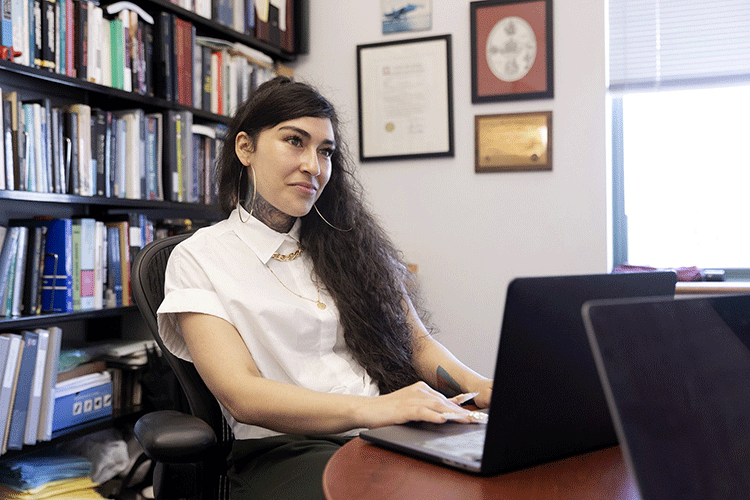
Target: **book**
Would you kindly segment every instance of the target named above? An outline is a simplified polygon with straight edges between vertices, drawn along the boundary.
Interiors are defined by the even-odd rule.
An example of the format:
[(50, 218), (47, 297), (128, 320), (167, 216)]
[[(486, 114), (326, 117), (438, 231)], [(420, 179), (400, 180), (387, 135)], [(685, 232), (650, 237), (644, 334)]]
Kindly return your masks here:
[(30, 54), (30, 65), (37, 68), (42, 68), (42, 54), (44, 43), (44, 38), (46, 35), (44, 27), (43, 4), (43, 0), (29, 0), (29, 30), (30, 40), (29, 44)]
[(81, 311), (81, 228), (80, 219), (73, 219), (72, 226), (72, 253), (72, 285), (73, 311)]
[(9, 301), (10, 306), (9, 310), (11, 317), (16, 317), (21, 316), (23, 292), (25, 277), (26, 263), (28, 247), (28, 238), (29, 228), (25, 226), (19, 227), (18, 244), (14, 268), (12, 295)]
[(13, 117), (12, 103), (3, 99), (2, 103), (3, 111), (3, 119), (2, 123), (3, 129), (3, 159), (5, 167), (4, 172), (4, 189), (15, 190), (15, 172), (16, 170), (14, 149), (14, 130), (12, 125)]
[(86, 375), (58, 383), (55, 389), (56, 394), (54, 403), (53, 432), (83, 423), (102, 418), (111, 417), (112, 413), (112, 385), (111, 376), (107, 371)]
[[(73, 104), (68, 107), (70, 111), (75, 112), (78, 116), (78, 138), (79, 142), (78, 161), (79, 194), (83, 196), (94, 196), (95, 172), (92, 168), (92, 148), (91, 125), (91, 106), (84, 104)], [(76, 167), (73, 164), (71, 168)]]
[[(109, 228), (113, 228), (117, 230), (117, 236), (113, 236), (108, 230), (108, 243), (112, 237), (112, 240), (117, 242), (118, 246), (113, 249), (113, 243), (109, 243), (108, 254), (113, 254), (117, 254), (119, 258), (119, 278), (121, 289), (121, 302), (117, 305), (128, 306), (132, 304), (130, 296), (130, 257), (129, 234), (129, 225), (127, 220), (106, 222), (105, 225)], [(108, 264), (108, 269), (115, 264), (111, 260)]]
[(182, 128), (182, 120), (180, 112), (175, 110), (167, 110), (165, 118), (165, 122), (163, 153), (163, 174), (164, 194), (165, 200), (176, 202), (180, 201), (180, 184), (181, 182), (179, 165), (180, 159), (179, 149), (181, 145), (180, 135)]
[(125, 188), (124, 197), (130, 199), (141, 199), (145, 192), (145, 169), (144, 160), (145, 124), (144, 111), (141, 109), (132, 109), (117, 111), (117, 116), (125, 121), (126, 131), (124, 138), (125, 148)]
[(37, 164), (42, 160), (37, 158), (36, 153), (41, 154), (37, 146), (35, 135), (35, 120), (33, 104), (20, 103), (20, 108), (22, 120), (19, 124), (23, 133), (23, 140), (24, 160), (22, 163), (20, 171), (21, 185), (21, 190), (32, 191), (37, 191), (36, 183), (37, 179)]
[(114, 196), (115, 168), (116, 141), (114, 115), (111, 111), (105, 111), (105, 132), (104, 153), (105, 191), (104, 196), (109, 197)]
[(88, 11), (87, 34), (88, 39), (87, 64), (87, 78), (89, 82), (101, 84), (103, 80), (102, 73), (102, 37), (100, 32), (102, 28), (103, 11), (97, 2), (91, 1), (88, 6)]
[(21, 52), (21, 56), (14, 59), (17, 63), (25, 66), (29, 66), (28, 57), (29, 50), (28, 49), (29, 38), (28, 31), (28, 2), (24, 0), (10, 0), (11, 17), (16, 22), (12, 22), (12, 46)]
[(106, 181), (105, 166), (105, 152), (106, 124), (107, 116), (105, 111), (99, 108), (93, 108), (91, 112), (92, 114), (92, 168), (96, 171), (95, 194), (99, 196), (105, 196)]
[(122, 20), (118, 18), (110, 20), (110, 40), (111, 70), (111, 80), (113, 88), (124, 89), (123, 73), (125, 52), (122, 35), (123, 31)]
[(87, 27), (88, 21), (88, 8), (89, 4), (88, 0), (74, 0), (74, 15), (75, 39), (79, 42), (75, 44), (75, 76), (80, 79), (87, 80), (88, 78), (87, 68), (88, 54), (88, 31)]
[(79, 124), (78, 113), (72, 109), (66, 109), (63, 114), (63, 137), (68, 145), (68, 151), (65, 157), (65, 179), (67, 184), (66, 188), (66, 192), (70, 194), (80, 194), (79, 167)]
[(123, 85), (122, 89), (129, 92), (132, 91), (132, 79), (131, 56), (132, 52), (130, 38), (130, 13), (128, 9), (123, 9), (118, 12), (117, 17), (121, 20), (122, 26), (123, 58)]
[(56, 19), (57, 5), (57, 0), (43, 0), (42, 5), (42, 29), (44, 33), (42, 37), (41, 58), (41, 67), (52, 72), (57, 72), (56, 57), (56, 45), (55, 41), (57, 32), (58, 32)]
[(26, 282), (24, 288), (24, 313), (30, 315), (38, 315), (41, 311), (41, 295), (42, 273), (44, 262), (44, 256), (46, 249), (46, 234), (47, 228), (43, 225), (39, 225), (30, 229), (30, 239), (26, 264)]
[(154, 31), (154, 48), (153, 67), (155, 87), (154, 88), (154, 95), (169, 101), (175, 100), (174, 89), (174, 77), (175, 73), (174, 64), (173, 35), (173, 27), (174, 23), (172, 14), (164, 11), (158, 13)]
[(43, 379), (39, 423), (37, 435), (37, 441), (51, 441), (52, 423), (54, 408), (55, 387), (57, 380), (57, 375), (62, 336), (62, 330), (56, 326), (48, 327), (48, 346)]
[(104, 8), (108, 14), (113, 15), (118, 13), (123, 10), (127, 10), (135, 12), (140, 18), (149, 24), (153, 25), (155, 21), (153, 17), (139, 6), (137, 4), (127, 1), (119, 1), (106, 5)]
[(8, 368), (8, 361), (11, 339), (6, 335), (0, 335), (0, 452), (1, 450), (1, 446), (5, 432), (5, 426), (8, 414), (8, 402), (10, 386), (6, 389), (3, 384), (6, 369)]
[(76, 77), (76, 52), (78, 44), (74, 43), (76, 32), (76, 26), (75, 21), (76, 17), (74, 4), (74, 0), (62, 0), (58, 0), (62, 3), (64, 1), (65, 5), (65, 72), (66, 76), (72, 77)]
[(54, 183), (53, 192), (62, 194), (66, 192), (66, 188), (65, 169), (64, 165), (65, 155), (63, 137), (63, 112), (61, 108), (55, 107), (50, 110), (51, 122), (51, 143), (52, 167)]
[(4, 310), (4, 305), (6, 301), (8, 293), (10, 279), (12, 276), (12, 270), (13, 260), (17, 254), (18, 240), (20, 229), (16, 226), (8, 228), (0, 254), (0, 313)]
[(5, 424), (7, 420), (8, 412), (8, 407), (7, 403), (9, 396), (10, 385), (6, 390), (4, 385), (5, 371), (8, 366), (8, 359), (10, 348), (10, 338), (5, 335), (0, 335), (0, 445), (1, 445), (5, 431)]
[(33, 332), (37, 337), (37, 350), (33, 372), (30, 384), (31, 386), (27, 416), (23, 443), (26, 445), (32, 445), (36, 444), (40, 416), (41, 402), (45, 372), (45, 367), (47, 360), (47, 354), (49, 346), (49, 331), (44, 329), (37, 329)]
[(111, 20), (105, 17), (102, 17), (100, 31), (102, 50), (102, 85), (110, 87), (113, 87), (112, 80), (112, 67), (111, 46), (112, 42), (111, 37)]
[(68, 370), (57, 373), (56, 383), (59, 383), (93, 373), (98, 373), (106, 370), (106, 360), (99, 359), (80, 364)]
[(57, 219), (47, 222), (47, 230), (46, 249), (42, 291), (42, 312), (73, 312), (72, 234), (72, 219), (65, 219)]
[(66, 0), (57, 0), (57, 6), (56, 21), (57, 25), (56, 42), (56, 57), (57, 73), (63, 75), (67, 75), (67, 70), (66, 66), (67, 60), (67, 51), (66, 47), (67, 39), (67, 23), (66, 18), (67, 4)]
[(111, 225), (107, 226), (107, 287), (114, 299), (114, 306), (119, 307), (123, 305), (123, 290), (121, 268), (121, 258), (119, 238), (119, 228)]
[(0, 337), (7, 337), (9, 346), (7, 360), (2, 369), (2, 387), (0, 391), (0, 454), (7, 452), (8, 438), (11, 420), (12, 411), (14, 403), (21, 357), (24, 345), (21, 335), (10, 333), (0, 334)]
[(95, 221), (94, 248), (94, 274), (93, 297), (93, 309), (102, 309), (104, 306), (104, 288), (106, 272), (106, 233), (103, 221)]
[(153, 191), (149, 192), (149, 199), (164, 200), (163, 165), (163, 113), (151, 113), (146, 115), (147, 123), (147, 145), (149, 162), (149, 175), (153, 176)]
[[(78, 272), (78, 277), (73, 279), (74, 285), (74, 310), (94, 310), (96, 250), (96, 220), (92, 218), (77, 218), (73, 220), (74, 267), (74, 276)], [(76, 281), (78, 284), (78, 289), (79, 295), (76, 301), (75, 293)], [(78, 250), (77, 255), (75, 252), (76, 245)], [(78, 235), (78, 241), (76, 241), (76, 232)], [(78, 309), (76, 309), (76, 303), (78, 303)]]
[(115, 186), (114, 195), (122, 198), (126, 198), (127, 156), (127, 125), (124, 119), (116, 115), (114, 122), (114, 127), (115, 149), (116, 153), (115, 158)]
[(11, 421), (8, 436), (8, 449), (22, 449), (26, 424), (30, 400), (32, 393), (32, 383), (36, 362), (38, 346), (38, 334), (30, 331), (24, 331), (22, 335), (24, 347), (20, 360), (18, 379), (15, 398), (11, 415)]
[[(5, 140), (5, 133), (6, 121), (4, 115), (5, 107), (3, 104), (0, 108), (0, 125), (2, 125), (3, 136), (0, 140), (0, 190), (6, 190), (6, 177), (5, 172), (6, 168), (13, 169), (12, 160), (6, 167)], [(2, 0), (0, 0), (0, 10), (2, 7)], [(0, 95), (2, 94), (2, 90), (0, 88)], [(8, 119), (8, 129), (10, 124)], [(2, 15), (2, 11), (0, 11), (0, 16)]]

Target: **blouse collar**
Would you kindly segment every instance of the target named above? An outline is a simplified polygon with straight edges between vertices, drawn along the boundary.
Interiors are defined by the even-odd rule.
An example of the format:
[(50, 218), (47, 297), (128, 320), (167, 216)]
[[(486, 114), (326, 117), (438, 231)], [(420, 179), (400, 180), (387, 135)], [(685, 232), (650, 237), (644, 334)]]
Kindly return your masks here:
[(230, 215), (228, 219), (236, 233), (243, 241), (258, 257), (264, 264), (268, 263), (274, 253), (286, 254), (293, 252), (299, 248), (299, 237), (301, 229), (301, 218), (297, 219), (288, 233), (280, 233), (272, 229), (256, 218), (252, 216), (241, 206), (237, 205)]

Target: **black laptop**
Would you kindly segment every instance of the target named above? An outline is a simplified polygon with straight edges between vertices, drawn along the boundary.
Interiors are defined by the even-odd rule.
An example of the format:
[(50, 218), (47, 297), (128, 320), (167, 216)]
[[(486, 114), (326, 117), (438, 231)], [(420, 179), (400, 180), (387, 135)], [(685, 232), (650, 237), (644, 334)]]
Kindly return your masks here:
[(494, 386), (488, 424), (462, 424), (450, 422), (445, 424), (414, 423), (371, 429), (359, 434), (364, 439), (392, 449), (428, 460), (476, 473), (491, 474), (513, 470), (567, 456), (616, 444), (617, 440), (581, 317), (581, 306), (590, 299), (673, 295), (677, 276), (671, 272), (647, 273), (582, 275), (550, 277), (518, 278), (510, 283), (507, 292), (494, 378)]
[(750, 498), (750, 295), (731, 296), (669, 300), (606, 301), (587, 303), (583, 311), (587, 331), (626, 461), (635, 478), (643, 500), (709, 500)]

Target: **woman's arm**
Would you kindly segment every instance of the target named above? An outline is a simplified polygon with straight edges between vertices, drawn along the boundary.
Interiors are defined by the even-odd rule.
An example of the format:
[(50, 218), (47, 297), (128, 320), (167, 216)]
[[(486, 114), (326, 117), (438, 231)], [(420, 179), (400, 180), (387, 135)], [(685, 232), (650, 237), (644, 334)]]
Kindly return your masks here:
[(446, 421), (442, 413), (456, 413), (467, 414), (464, 410), (424, 383), (418, 383), (384, 396), (368, 397), (323, 393), (263, 378), (236, 328), (225, 320), (211, 315), (192, 313), (180, 313), (177, 318), (189, 351), (197, 370), (209, 389), (238, 421), (286, 433), (336, 433), (363, 427), (369, 428), (417, 420), (441, 423)]
[(477, 406), (481, 408), (489, 407), (491, 397), (493, 381), (480, 375), (463, 364), (446, 348), (431, 336), (420, 319), (411, 301), (407, 299), (409, 314), (409, 318), (414, 334), (414, 363), (419, 375), (433, 387), (442, 390), (445, 386), (448, 392), (463, 393), (480, 393), (473, 399)]

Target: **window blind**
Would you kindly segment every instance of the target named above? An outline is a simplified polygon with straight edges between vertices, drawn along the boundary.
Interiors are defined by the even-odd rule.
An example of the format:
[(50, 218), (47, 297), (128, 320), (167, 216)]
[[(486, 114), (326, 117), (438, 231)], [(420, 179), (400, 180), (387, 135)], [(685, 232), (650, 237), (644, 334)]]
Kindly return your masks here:
[(642, 89), (750, 81), (750, 0), (609, 0), (609, 90)]

